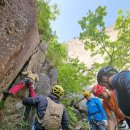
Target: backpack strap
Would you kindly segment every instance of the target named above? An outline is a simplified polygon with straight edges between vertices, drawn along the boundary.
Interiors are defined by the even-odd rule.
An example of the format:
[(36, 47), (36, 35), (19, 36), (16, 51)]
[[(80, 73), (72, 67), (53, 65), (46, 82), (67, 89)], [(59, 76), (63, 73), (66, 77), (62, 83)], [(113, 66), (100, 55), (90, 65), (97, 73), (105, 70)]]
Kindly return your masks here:
[(41, 120), (38, 115), (39, 114), (35, 114), (35, 119), (37, 119), (38, 123), (42, 124), (41, 123)]
[[(61, 114), (63, 114), (64, 109), (64, 105), (55, 103), (53, 100), (48, 97), (46, 97), (46, 98), (48, 102), (48, 106), (47, 104), (46, 110), (48, 109), (50, 113), (50, 115), (55, 115), (53, 113), (54, 109), (53, 111), (53, 107), (52, 109), (53, 105), (58, 104), (56, 105), (60, 106), (60, 110), (62, 111)], [(37, 120), (39, 124), (40, 123), (41, 126), (44, 127), (44, 123), (43, 123), (46, 116), (46, 111), (45, 113), (45, 114), (43, 118), (41, 120), (38, 115), (37, 113), (35, 116)], [(55, 114), (56, 117), (62, 118), (62, 116), (60, 116), (57, 114)], [(52, 106), (52, 107), (51, 107), (51, 106)]]
[[(37, 119), (38, 123), (42, 124), (42, 121), (44, 117), (41, 118), (41, 120), (36, 112), (35, 117)], [(46, 97), (47, 101), (50, 100), (52, 100), (48, 98), (50, 97)], [(48, 107), (48, 104), (47, 105)], [(47, 107), (46, 106), (46, 108), (47, 108)], [(45, 111), (46, 111), (46, 110), (45, 109)]]

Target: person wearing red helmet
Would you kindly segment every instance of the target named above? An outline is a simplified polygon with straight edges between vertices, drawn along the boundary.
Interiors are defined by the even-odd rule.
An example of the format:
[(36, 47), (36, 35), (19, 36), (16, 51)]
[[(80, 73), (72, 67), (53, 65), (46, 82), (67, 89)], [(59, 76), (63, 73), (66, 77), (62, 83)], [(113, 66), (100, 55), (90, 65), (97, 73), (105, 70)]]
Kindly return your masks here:
[(106, 112), (108, 117), (109, 129), (110, 130), (115, 130), (116, 124), (115, 125), (113, 117), (112, 114), (113, 111), (115, 115), (117, 120), (117, 123), (120, 124), (120, 123), (123, 124), (124, 118), (124, 117), (120, 110), (115, 96), (113, 92), (112, 91), (110, 92), (106, 91), (106, 88), (98, 84), (96, 85), (92, 88), (92, 94), (93, 92), (94, 96), (99, 97), (103, 99), (103, 106)]

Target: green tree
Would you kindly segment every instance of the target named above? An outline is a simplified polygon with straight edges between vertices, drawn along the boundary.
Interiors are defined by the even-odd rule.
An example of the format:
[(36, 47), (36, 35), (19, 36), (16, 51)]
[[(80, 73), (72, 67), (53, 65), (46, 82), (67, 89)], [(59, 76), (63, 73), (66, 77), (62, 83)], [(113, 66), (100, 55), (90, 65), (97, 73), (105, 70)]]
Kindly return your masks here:
[(130, 54), (129, 56), (130, 50), (130, 27), (130, 12), (127, 11), (125, 16), (122, 12), (123, 11), (119, 10), (117, 19), (116, 19), (114, 27), (114, 30), (117, 31), (117, 39), (113, 41), (110, 38), (108, 34), (107, 36), (105, 22), (104, 23), (104, 18), (107, 14), (106, 9), (106, 7), (103, 7), (99, 6), (95, 11), (96, 12), (89, 11), (87, 15), (80, 20), (79, 23), (81, 25), (82, 31), (80, 34), (80, 38), (85, 44), (85, 48), (90, 50), (92, 55), (93, 56), (97, 54), (99, 54), (104, 58), (104, 62), (102, 64), (96, 63), (93, 65), (95, 68), (96, 69), (104, 65), (111, 65), (115, 67), (120, 70), (123, 69), (128, 69), (129, 65), (128, 63), (130, 60)]
[(70, 123), (69, 128), (73, 130), (74, 127), (78, 120), (76, 114), (74, 112), (74, 108), (68, 105), (72, 100), (75, 97), (71, 96), (74, 95), (82, 91), (82, 87), (87, 83), (86, 77), (83, 73), (84, 70), (86, 70), (86, 68), (84, 64), (80, 63), (79, 62), (77, 59), (71, 59), (67, 60), (67, 50), (66, 45), (58, 43), (57, 38), (58, 37), (53, 37), (50, 44), (49, 43), (48, 54), (49, 59), (53, 62), (54, 66), (57, 68), (58, 72), (58, 84), (62, 86), (64, 86), (63, 87), (65, 91), (65, 95), (62, 101), (66, 107), (67, 110), (69, 115), (70, 121)]
[(75, 93), (81, 91), (82, 88), (87, 81), (86, 80), (86, 76), (81, 72), (85, 69), (86, 69), (85, 65), (81, 63), (76, 59), (67, 60), (67, 50), (66, 45), (58, 43), (56, 32), (53, 31), (50, 25), (50, 23), (51, 21), (56, 19), (57, 14), (59, 14), (59, 10), (57, 9), (57, 5), (55, 4), (51, 6), (50, 4), (49, 6), (50, 1), (45, 2), (44, 0), (37, 0), (37, 16), (38, 22), (37, 20), (38, 25), (38, 29), (41, 36), (42, 36), (42, 40), (49, 43), (48, 46), (48, 50), (47, 54), (48, 58), (52, 61), (53, 65), (57, 68), (58, 72), (58, 84), (59, 84), (64, 87), (65, 91), (65, 97), (67, 97), (68, 98), (64, 98), (63, 101), (65, 105), (69, 114), (70, 120), (70, 128), (73, 129), (74, 124), (77, 123), (77, 118), (74, 112), (73, 111), (73, 107), (68, 106), (68, 102), (70, 102), (72, 98), (67, 96), (73, 94), (74, 91)]
[(43, 0), (38, 0), (36, 1), (37, 3), (37, 20), (38, 28), (40, 35), (42, 39), (43, 40), (47, 42), (51, 41), (51, 39), (54, 35), (55, 37), (55, 34), (52, 30), (51, 26), (50, 25), (51, 21), (52, 21), (56, 20), (56, 16), (60, 13), (59, 12), (57, 4), (50, 5), (50, 0), (47, 1)]
[(86, 75), (84, 75), (83, 70), (87, 69), (86, 68), (86, 66), (82, 63), (80, 63), (78, 59), (71, 59), (67, 61), (65, 61), (67, 62), (58, 67), (58, 83), (65, 87), (66, 92), (72, 93), (82, 91), (82, 87), (83, 88), (86, 83), (87, 85)]
[(51, 40), (49, 45), (48, 48), (48, 57), (52, 62), (57, 69), (58, 69), (58, 65), (59, 67), (62, 63), (63, 65), (63, 63), (67, 58), (67, 49), (65, 45), (63, 44), (58, 43), (57, 38), (57, 36), (54, 36)]

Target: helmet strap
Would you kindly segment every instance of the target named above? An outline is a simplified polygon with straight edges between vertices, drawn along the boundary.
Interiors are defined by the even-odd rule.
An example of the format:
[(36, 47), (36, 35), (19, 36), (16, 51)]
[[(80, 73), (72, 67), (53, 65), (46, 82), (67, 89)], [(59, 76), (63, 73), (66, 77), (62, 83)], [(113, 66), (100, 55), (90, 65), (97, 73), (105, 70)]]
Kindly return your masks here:
[(113, 90), (114, 89), (112, 85), (107, 81), (106, 83), (107, 83), (109, 87)]

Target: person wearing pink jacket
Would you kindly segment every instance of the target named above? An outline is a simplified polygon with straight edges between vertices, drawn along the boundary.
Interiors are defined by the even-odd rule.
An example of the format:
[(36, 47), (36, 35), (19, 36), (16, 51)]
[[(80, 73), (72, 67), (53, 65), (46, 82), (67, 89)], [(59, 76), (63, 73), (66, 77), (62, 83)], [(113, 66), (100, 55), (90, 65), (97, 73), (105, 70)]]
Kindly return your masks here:
[(10, 95), (15, 95), (21, 90), (26, 87), (30, 88), (29, 89), (30, 96), (32, 97), (36, 96), (35, 90), (33, 89), (35, 89), (34, 85), (36, 81), (39, 81), (39, 79), (38, 75), (33, 73), (30, 71), (25, 71), (27, 72), (22, 72), (23, 75), (25, 75), (25, 78), (23, 79), (17, 84), (10, 88), (8, 92), (2, 92), (4, 93), (4, 97), (6, 97)]

